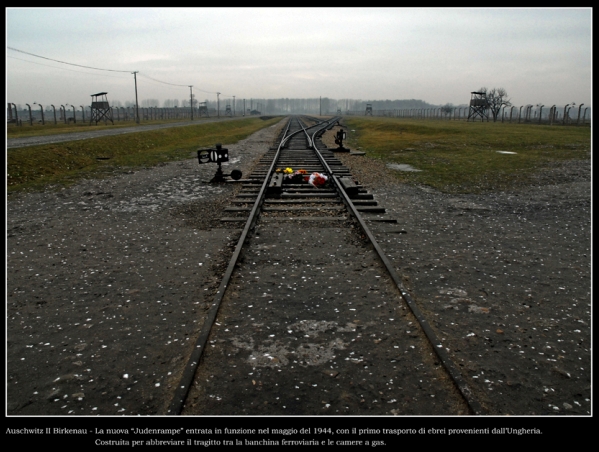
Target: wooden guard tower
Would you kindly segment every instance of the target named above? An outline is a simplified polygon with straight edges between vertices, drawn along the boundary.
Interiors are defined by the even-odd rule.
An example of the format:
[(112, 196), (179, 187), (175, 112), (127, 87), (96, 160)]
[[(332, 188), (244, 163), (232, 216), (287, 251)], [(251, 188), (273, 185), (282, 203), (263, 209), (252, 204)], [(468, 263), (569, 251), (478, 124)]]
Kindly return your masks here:
[(199, 105), (199, 115), (200, 117), (204, 115), (207, 117), (209, 117), (208, 109), (207, 106), (207, 102), (200, 102)]
[[(110, 107), (106, 96), (108, 92), (100, 92), (102, 93), (93, 94), (91, 95), (92, 99), (91, 108), (91, 116), (90, 125), (95, 121), (96, 125), (100, 120), (104, 119), (105, 123), (108, 119), (113, 125), (114, 123), (112, 117), (112, 111)], [(100, 97), (100, 100), (97, 98)]]
[(482, 92), (471, 92), (471, 98), (470, 103), (469, 114), (467, 120), (468, 121), (472, 120), (475, 121), (476, 117), (480, 117), (482, 122), (486, 118), (487, 121), (489, 121), (487, 110), (489, 106), (488, 101), (486, 97), (486, 93)]
[(372, 104), (366, 104), (365, 116), (366, 115), (371, 115), (372, 117)]

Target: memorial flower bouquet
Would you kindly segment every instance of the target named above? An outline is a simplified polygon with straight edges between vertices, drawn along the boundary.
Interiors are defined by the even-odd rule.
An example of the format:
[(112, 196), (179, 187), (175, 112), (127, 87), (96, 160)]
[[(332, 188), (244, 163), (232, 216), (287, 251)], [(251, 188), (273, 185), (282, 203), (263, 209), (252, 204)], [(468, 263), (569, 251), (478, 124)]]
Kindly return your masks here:
[(328, 177), (325, 175), (317, 172), (313, 172), (309, 177), (308, 180), (309, 184), (310, 184), (317, 188), (322, 188), (327, 182)]
[(285, 177), (284, 182), (289, 183), (300, 184), (308, 181), (307, 171), (303, 169), (300, 169), (294, 172), (293, 169), (288, 167), (283, 170)]
[(317, 172), (315, 172), (310, 175), (308, 173), (305, 169), (301, 169), (294, 171), (292, 168), (288, 167), (284, 169), (276, 168), (276, 173), (284, 173), (284, 178), (283, 182), (288, 183), (299, 184), (308, 183), (317, 188), (323, 188), (327, 183), (328, 176)]

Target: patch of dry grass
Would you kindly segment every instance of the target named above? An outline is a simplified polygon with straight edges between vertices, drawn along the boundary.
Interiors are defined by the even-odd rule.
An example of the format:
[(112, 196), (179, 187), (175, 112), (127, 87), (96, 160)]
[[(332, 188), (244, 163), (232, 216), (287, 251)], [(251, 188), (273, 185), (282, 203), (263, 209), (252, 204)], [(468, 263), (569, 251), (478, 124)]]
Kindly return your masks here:
[(395, 177), (403, 182), (428, 185), (442, 191), (458, 193), (472, 193), (493, 190), (504, 190), (519, 185), (531, 183), (534, 173), (557, 161), (590, 159), (590, 127), (543, 126), (526, 124), (486, 123), (477, 123), (458, 121), (412, 120), (397, 118), (346, 117), (345, 122), (350, 130), (348, 134), (348, 146), (353, 149), (366, 151), (368, 157), (381, 160), (386, 163), (408, 164), (421, 171), (415, 172), (394, 172)]
[(212, 147), (216, 143), (234, 143), (261, 129), (280, 121), (280, 118), (273, 118), (265, 121), (258, 118), (250, 118), (242, 120), (229, 122), (217, 122), (126, 134), (85, 140), (12, 149), (7, 150), (7, 186), (9, 192), (13, 191), (33, 189), (42, 189), (49, 184), (63, 185), (73, 183), (83, 177), (93, 176), (98, 177), (114, 168), (128, 167), (152, 166), (162, 162), (189, 158), (192, 151), (202, 147)]

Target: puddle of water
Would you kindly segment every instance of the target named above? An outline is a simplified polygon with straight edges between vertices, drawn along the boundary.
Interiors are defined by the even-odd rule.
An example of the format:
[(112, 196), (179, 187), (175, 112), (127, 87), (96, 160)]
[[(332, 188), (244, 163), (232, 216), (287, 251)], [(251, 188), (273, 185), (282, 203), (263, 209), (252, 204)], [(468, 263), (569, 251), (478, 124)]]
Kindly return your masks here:
[(497, 153), (506, 154), (517, 154), (516, 152), (506, 151), (496, 151)]
[(397, 170), (402, 171), (411, 171), (416, 172), (423, 171), (409, 165), (407, 164), (387, 164), (387, 167)]

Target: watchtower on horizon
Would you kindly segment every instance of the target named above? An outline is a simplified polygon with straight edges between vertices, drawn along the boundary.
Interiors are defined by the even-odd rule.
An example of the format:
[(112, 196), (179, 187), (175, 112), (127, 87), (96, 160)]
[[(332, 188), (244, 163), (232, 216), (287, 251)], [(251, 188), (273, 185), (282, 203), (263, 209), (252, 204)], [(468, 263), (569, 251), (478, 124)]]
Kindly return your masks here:
[[(107, 92), (103, 92), (99, 93), (90, 95), (93, 99), (91, 105), (91, 116), (90, 125), (95, 121), (96, 125), (100, 120), (104, 119), (105, 123), (108, 119), (113, 125), (114, 123), (112, 117), (112, 110), (109, 105), (107, 98)], [(99, 96), (102, 100), (97, 100)]]
[(199, 115), (200, 117), (204, 115), (207, 117), (209, 117), (207, 102), (200, 102), (199, 105)]
[(472, 118), (473, 121), (475, 121), (476, 117), (480, 117), (482, 122), (486, 118), (487, 122), (489, 120), (487, 112), (489, 105), (485, 92), (471, 92), (471, 98), (470, 103), (469, 114), (467, 120), (468, 122)]

